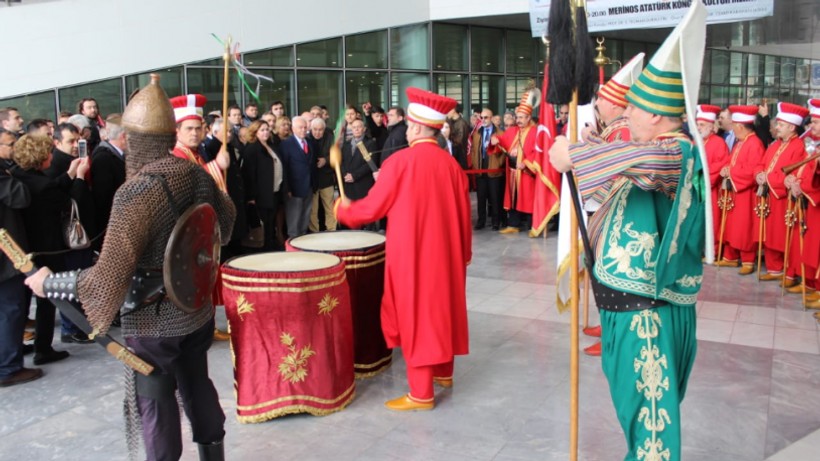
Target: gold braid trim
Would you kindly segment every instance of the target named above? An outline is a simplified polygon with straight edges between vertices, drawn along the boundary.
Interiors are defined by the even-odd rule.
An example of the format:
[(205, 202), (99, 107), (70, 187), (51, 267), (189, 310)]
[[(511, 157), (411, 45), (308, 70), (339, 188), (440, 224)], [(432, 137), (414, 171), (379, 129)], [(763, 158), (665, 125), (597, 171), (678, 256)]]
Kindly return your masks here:
[[(264, 422), (272, 419), (290, 414), (308, 413), (314, 416), (323, 416), (340, 411), (350, 404), (355, 397), (354, 384), (337, 399), (333, 401), (342, 401), (339, 405), (329, 408), (318, 408), (304, 404), (295, 404), (277, 408), (261, 414), (244, 416), (237, 414), (237, 420), (243, 424)], [(325, 400), (314, 397), (306, 396), (291, 396), (283, 399), (297, 399), (304, 397), (304, 399), (321, 401)], [(241, 409), (246, 409), (247, 407), (237, 406), (237, 412)], [(282, 399), (277, 399), (271, 402), (275, 402)], [(257, 404), (251, 407), (259, 407)]]
[(392, 366), (392, 349), (390, 353), (391, 354), (371, 364), (354, 364), (354, 369), (371, 369), (381, 367), (373, 371), (355, 371), (354, 375), (356, 379), (367, 378), (375, 376), (383, 372)]

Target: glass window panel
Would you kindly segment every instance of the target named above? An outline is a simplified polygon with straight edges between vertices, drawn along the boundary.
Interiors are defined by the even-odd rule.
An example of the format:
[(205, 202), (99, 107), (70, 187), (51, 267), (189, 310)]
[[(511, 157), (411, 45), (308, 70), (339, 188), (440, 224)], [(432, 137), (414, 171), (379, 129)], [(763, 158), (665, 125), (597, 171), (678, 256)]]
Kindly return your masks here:
[(747, 55), (746, 53), (732, 52), (730, 56), (730, 77), (729, 84), (743, 84), (747, 73), (746, 71)]
[(809, 84), (811, 69), (810, 60), (806, 59), (799, 59), (799, 58), (795, 60), (795, 85), (799, 88), (807, 88)]
[[(42, 118), (50, 120), (56, 120), (56, 113), (55, 94), (53, 90), (40, 93), (30, 94), (18, 97), (5, 99), (0, 99), (0, 108), (8, 107), (12, 107), (16, 108), (24, 120), (25, 124), (36, 118)], [(70, 112), (75, 112), (72, 108)]]
[[(536, 55), (535, 60), (538, 74), (543, 75), (544, 68), (546, 60), (546, 45), (539, 38), (536, 42)], [(607, 54), (610, 58), (615, 59), (611, 53), (608, 48)]]
[(744, 87), (740, 86), (730, 86), (728, 92), (729, 104), (741, 104), (739, 105), (747, 104), (746, 98), (745, 91)]
[(701, 79), (701, 83), (709, 83), (711, 75), (711, 50), (707, 49), (705, 51), (702, 70)]
[(147, 85), (150, 81), (150, 75), (155, 73), (160, 75), (160, 84), (167, 94), (171, 97), (183, 94), (183, 67), (173, 67), (175, 68), (164, 69), (138, 74), (131, 75), (125, 77), (126, 89), (126, 96), (129, 98), (134, 91)]
[[(256, 69), (254, 72), (273, 79), (273, 83), (263, 80), (260, 85), (258, 93), (259, 99), (259, 107), (260, 115), (265, 112), (269, 111), (274, 101), (280, 101), (284, 103), (285, 107), (285, 114), (291, 114), (294, 107), (294, 71), (290, 70), (282, 70)], [(248, 77), (248, 82), (252, 89), (256, 92), (256, 81), (252, 78)], [(245, 98), (246, 102), (254, 101), (252, 96), (245, 90)]]
[(729, 52), (720, 50), (712, 50), (711, 55), (711, 76), (710, 81), (714, 84), (728, 83), (730, 71), (729, 72), (730, 63)]
[(760, 85), (763, 81), (763, 76), (765, 73), (765, 60), (762, 55), (750, 54), (748, 57), (747, 76), (746, 83), (750, 85)]
[(645, 52), (646, 54), (645, 61), (643, 62), (647, 63), (653, 54), (646, 50), (647, 46), (643, 43), (636, 42), (630, 41), (623, 41), (622, 58), (622, 63), (626, 63), (636, 55), (641, 52)]
[(471, 27), (471, 63), (472, 71), (477, 72), (504, 72), (504, 67), (503, 30), (490, 28), (478, 27)]
[(304, 67), (342, 67), (342, 41), (340, 37), (331, 39), (297, 45), (296, 50), (297, 60), (297, 66)]
[(301, 113), (308, 110), (315, 105), (323, 105), (327, 106), (330, 116), (330, 120), (335, 121), (339, 115), (343, 102), (342, 71), (324, 71), (300, 71), (297, 73), (298, 95), (298, 111), (292, 111), (293, 114)]
[(434, 74), (433, 87), (432, 91), (437, 93), (454, 99), (464, 107), (468, 99), (469, 89), (469, 82), (466, 74)]
[(793, 58), (781, 57), (780, 75), (781, 79), (780, 84), (782, 86), (792, 86), (795, 82), (795, 59)]
[(114, 113), (120, 113), (123, 111), (122, 78), (112, 79), (59, 89), (59, 98), (61, 110), (66, 110), (76, 113), (78, 112), (77, 103), (84, 98), (94, 98), (97, 102), (100, 115), (104, 117), (109, 114)]
[(375, 106), (379, 106), (387, 110), (387, 104), (388, 72), (358, 72), (348, 71), (345, 78), (346, 92), (346, 102), (360, 108), (364, 103), (369, 102)]
[(417, 87), (422, 89), (429, 90), (430, 86), (429, 75), (425, 73), (398, 73), (394, 72), (391, 76), (391, 105), (406, 108), (408, 104), (406, 93), (407, 87)]
[(433, 66), (435, 70), (441, 70), (464, 71), (468, 70), (468, 46), (467, 42), (468, 32), (467, 26), (447, 24), (433, 24)]
[(507, 73), (531, 74), (535, 71), (534, 58), (534, 52), (535, 48), (533, 39), (530, 32), (509, 30), (507, 32), (507, 51), (506, 55), (507, 63)]
[(710, 87), (707, 85), (701, 85), (699, 91), (698, 104), (712, 104), (710, 97)]
[(293, 47), (291, 46), (244, 54), (243, 59), (243, 63), (247, 66), (265, 66), (290, 67), (294, 66)]
[[(724, 86), (711, 86), (710, 104), (717, 105), (721, 107), (727, 107), (730, 103), (728, 95), (728, 87)], [(734, 102), (731, 103), (734, 104)]]
[(373, 32), (345, 37), (346, 66), (354, 68), (387, 68), (387, 30)]
[[(754, 87), (750, 86), (746, 88), (746, 100), (748, 104), (761, 104), (764, 98), (763, 95), (763, 87)], [(775, 114), (774, 107), (769, 103), (770, 114)]]
[(391, 30), (390, 46), (391, 52), (391, 67), (398, 69), (411, 69), (424, 70), (429, 69), (428, 36), (427, 24), (421, 24), (397, 28)]
[[(215, 110), (222, 111), (223, 95), (223, 69), (219, 68), (187, 68), (187, 87), (189, 93), (198, 93), (204, 95), (207, 100), (204, 110), (205, 114)], [(241, 106), (241, 101), (240, 82), (235, 77), (234, 73), (229, 80), (230, 84), (229, 91), (229, 105), (235, 104)]]
[(495, 113), (503, 113), (505, 106), (505, 93), (504, 78), (501, 76), (487, 75), (473, 75), (471, 78), (471, 107), (488, 107)]

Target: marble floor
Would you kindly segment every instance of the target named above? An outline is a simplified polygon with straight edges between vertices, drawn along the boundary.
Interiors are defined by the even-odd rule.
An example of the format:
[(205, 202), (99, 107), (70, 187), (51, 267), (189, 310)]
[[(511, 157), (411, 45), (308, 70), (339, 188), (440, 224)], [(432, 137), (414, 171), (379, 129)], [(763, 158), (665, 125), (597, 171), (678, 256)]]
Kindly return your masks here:
[[(357, 397), (346, 410), (324, 417), (290, 416), (259, 424), (241, 424), (236, 421), (230, 348), (227, 343), (215, 343), (210, 353), (211, 372), (227, 416), (227, 459), (260, 460), (564, 460), (568, 459), (569, 409), (569, 316), (555, 310), (555, 236), (530, 240), (525, 234), (500, 235), (487, 229), (475, 232), (473, 264), (469, 267), (467, 290), (472, 353), (456, 360), (455, 388), (439, 392), (435, 411), (406, 414), (394, 413), (382, 408), (383, 401), (406, 392), (403, 361), (397, 352), (393, 367), (379, 376), (357, 382)], [(776, 284), (739, 276), (734, 269), (707, 267), (698, 308), (698, 353), (682, 410), (683, 451), (685, 460), (757, 461), (766, 460), (815, 461), (820, 448), (820, 334), (811, 313), (804, 312), (796, 295), (782, 296)], [(46, 377), (28, 384), (0, 390), (0, 460), (122, 460), (128, 458), (122, 429), (122, 368), (99, 347), (92, 345), (65, 345), (72, 355), (65, 361), (44, 366)], [(580, 460), (621, 460), (626, 449), (598, 358), (580, 357)], [(185, 460), (198, 460), (186, 423)], [(224, 314), (220, 308), (218, 322), (224, 326)], [(593, 342), (582, 335), (581, 347)], [(590, 321), (597, 322), (597, 315), (593, 308)]]

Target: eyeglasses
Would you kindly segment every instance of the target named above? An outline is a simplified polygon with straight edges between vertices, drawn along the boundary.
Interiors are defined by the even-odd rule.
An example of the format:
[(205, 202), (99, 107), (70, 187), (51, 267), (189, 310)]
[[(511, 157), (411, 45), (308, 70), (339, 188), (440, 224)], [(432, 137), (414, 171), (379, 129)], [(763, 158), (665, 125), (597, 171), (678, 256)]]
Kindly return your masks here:
[(486, 120), (490, 119), (492, 117), (488, 116), (481, 116), (481, 119)]

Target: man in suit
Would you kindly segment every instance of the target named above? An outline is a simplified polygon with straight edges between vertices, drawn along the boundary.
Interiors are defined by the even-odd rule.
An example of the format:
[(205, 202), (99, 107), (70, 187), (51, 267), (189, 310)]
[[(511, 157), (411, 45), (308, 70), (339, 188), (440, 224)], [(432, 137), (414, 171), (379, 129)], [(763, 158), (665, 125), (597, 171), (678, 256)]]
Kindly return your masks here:
[(383, 147), (380, 158), (380, 165), (384, 164), (387, 159), (391, 155), (397, 151), (407, 146), (406, 134), (407, 128), (407, 124), (405, 121), (405, 113), (403, 109), (399, 107), (394, 107), (389, 109), (387, 114), (388, 120), (388, 134)]
[(493, 230), (499, 230), (500, 220), (501, 201), (504, 188), (504, 155), (493, 155), (487, 152), (492, 135), (497, 134), (498, 130), (492, 122), (493, 113), (489, 108), (484, 108), (481, 113), (481, 120), (482, 126), (472, 134), (471, 152), (472, 164), (476, 169), (498, 169), (502, 171), (491, 173), (476, 174), (477, 208), (477, 219), (474, 229), (479, 230), (485, 227), (486, 223), (487, 208), (489, 204), (491, 215), (491, 222)]
[(284, 140), (280, 145), (284, 170), (289, 179), (287, 184), (286, 209), (286, 220), (288, 235), (291, 238), (303, 235), (307, 232), (312, 200), (312, 171), (315, 167), (315, 155), (311, 146), (307, 141), (307, 123), (302, 117), (298, 116), (292, 119), (292, 135)]
[[(93, 234), (96, 235), (106, 229), (109, 221), (115, 191), (125, 182), (125, 162), (124, 158), (126, 146), (125, 133), (121, 123), (121, 116), (108, 117), (106, 124), (107, 141), (103, 141), (93, 152), (91, 158), (91, 174), (94, 179), (92, 194), (94, 201), (95, 217), (98, 228)], [(101, 249), (103, 240), (99, 239), (95, 244), (96, 248)]]
[(43, 172), (48, 176), (55, 179), (67, 171), (71, 162), (78, 156), (78, 142), (80, 138), (79, 130), (73, 125), (69, 123), (62, 123), (57, 126), (54, 133), (54, 147), (52, 151), (52, 157), (50, 166)]

